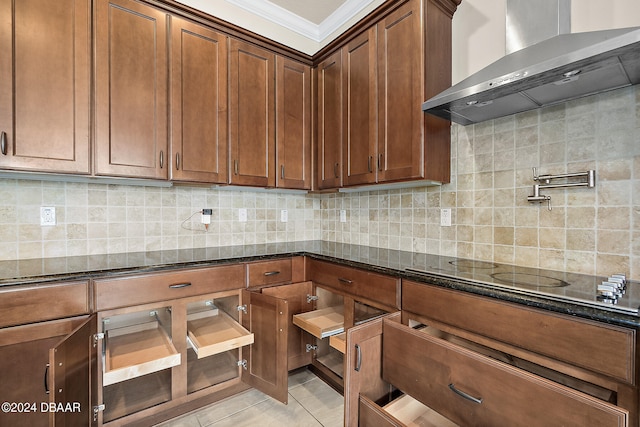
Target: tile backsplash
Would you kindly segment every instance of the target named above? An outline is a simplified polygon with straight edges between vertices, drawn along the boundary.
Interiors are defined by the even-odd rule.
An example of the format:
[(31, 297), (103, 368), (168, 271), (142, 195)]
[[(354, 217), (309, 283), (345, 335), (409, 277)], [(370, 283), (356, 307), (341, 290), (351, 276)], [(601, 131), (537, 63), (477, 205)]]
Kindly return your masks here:
[[(112, 253), (320, 239), (394, 249), (409, 250), (589, 274), (625, 272), (638, 281), (640, 275), (640, 85), (469, 126), (452, 125), (452, 182), (441, 186), (412, 189), (311, 195), (182, 187), (162, 188), (118, 185), (0, 179), (0, 260)], [(552, 211), (546, 205), (526, 201), (533, 187), (532, 168), (537, 167), (540, 174), (558, 174), (596, 169), (596, 188), (549, 189), (540, 192), (551, 197)], [(41, 206), (56, 206), (57, 225), (41, 227), (39, 221)], [(197, 213), (201, 208), (213, 208), (212, 224), (206, 232)], [(440, 209), (452, 209), (452, 227), (440, 227)], [(247, 208), (248, 222), (238, 222), (238, 208)], [(280, 210), (288, 210), (288, 223), (280, 222)], [(347, 223), (340, 222), (339, 210), (347, 210)]]

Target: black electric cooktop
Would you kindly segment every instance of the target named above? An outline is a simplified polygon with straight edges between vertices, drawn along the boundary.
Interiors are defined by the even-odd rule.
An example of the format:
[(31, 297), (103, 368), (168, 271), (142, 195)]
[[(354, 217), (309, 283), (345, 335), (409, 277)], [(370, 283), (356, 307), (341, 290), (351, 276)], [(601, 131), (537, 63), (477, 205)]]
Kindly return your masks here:
[[(506, 289), (512, 292), (536, 296), (543, 296), (551, 299), (579, 304), (638, 316), (640, 309), (640, 283), (627, 281), (623, 291), (610, 292), (611, 285), (602, 284), (609, 281), (609, 277), (602, 277), (580, 274), (501, 264), (490, 262), (438, 256), (428, 256), (421, 260), (425, 264), (405, 269), (410, 272), (427, 275), (440, 276), (461, 280), (470, 280), (481, 286)], [(620, 272), (612, 272), (611, 279), (615, 281), (614, 274)]]

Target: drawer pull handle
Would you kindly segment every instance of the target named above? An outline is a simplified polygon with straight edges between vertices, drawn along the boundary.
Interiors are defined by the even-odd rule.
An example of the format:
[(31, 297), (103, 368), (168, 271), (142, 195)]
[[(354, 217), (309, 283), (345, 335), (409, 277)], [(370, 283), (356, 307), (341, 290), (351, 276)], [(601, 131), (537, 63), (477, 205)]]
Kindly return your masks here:
[(464, 398), (478, 404), (481, 404), (483, 400), (482, 398), (477, 398), (466, 393), (456, 388), (454, 384), (452, 382), (450, 385), (449, 383), (449, 388), (455, 393)]
[(338, 278), (338, 281), (342, 283), (349, 284), (349, 285), (353, 283), (353, 281), (345, 278)]
[(361, 347), (357, 344), (355, 344), (356, 356), (356, 362), (355, 371), (358, 372), (359, 372), (361, 368), (362, 356), (361, 351)]
[(268, 271), (270, 272), (266, 272), (265, 271), (264, 276), (272, 276), (280, 274), (280, 271)]
[(45, 393), (48, 394), (50, 393), (49, 388), (48, 380), (49, 368), (50, 365), (48, 364), (47, 363), (44, 375), (44, 383)]
[(191, 286), (191, 283), (187, 282), (185, 283), (181, 283), (169, 285), (169, 288), (174, 289), (184, 288), (187, 287)]

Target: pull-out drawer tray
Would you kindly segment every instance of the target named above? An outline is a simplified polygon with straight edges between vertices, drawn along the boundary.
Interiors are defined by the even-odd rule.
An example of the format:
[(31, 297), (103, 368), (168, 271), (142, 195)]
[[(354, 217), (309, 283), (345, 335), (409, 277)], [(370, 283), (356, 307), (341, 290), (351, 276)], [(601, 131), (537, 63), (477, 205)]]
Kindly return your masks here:
[(628, 412), (614, 405), (457, 345), (397, 323), (384, 321), (383, 328), (383, 379), (459, 425), (489, 426), (505, 425), (526, 427), (556, 425), (581, 427), (589, 425), (628, 426)]

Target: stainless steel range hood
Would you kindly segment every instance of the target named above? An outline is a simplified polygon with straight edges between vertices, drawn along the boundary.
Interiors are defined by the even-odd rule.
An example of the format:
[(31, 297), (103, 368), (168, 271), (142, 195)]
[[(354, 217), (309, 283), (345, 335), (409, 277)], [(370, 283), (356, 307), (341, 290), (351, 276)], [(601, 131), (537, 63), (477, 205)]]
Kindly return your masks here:
[[(422, 107), (425, 112), (465, 125), (476, 123), (566, 101), (588, 95), (640, 83), (640, 27), (558, 35), (509, 54), (424, 103)], [(507, 24), (518, 20), (509, 16), (509, 3), (517, 0), (507, 0)]]

